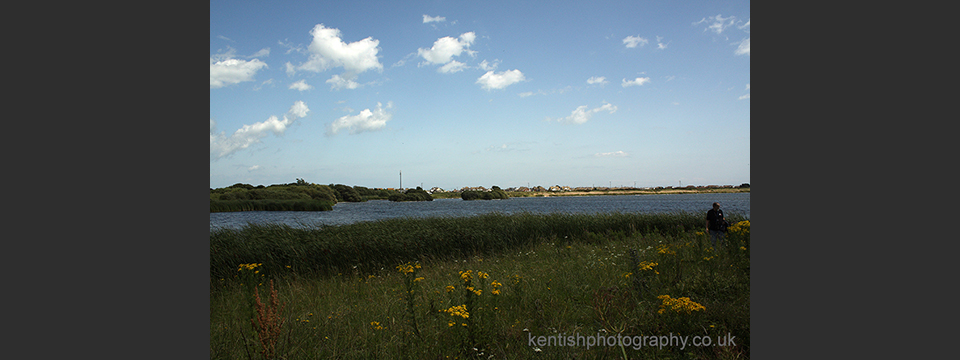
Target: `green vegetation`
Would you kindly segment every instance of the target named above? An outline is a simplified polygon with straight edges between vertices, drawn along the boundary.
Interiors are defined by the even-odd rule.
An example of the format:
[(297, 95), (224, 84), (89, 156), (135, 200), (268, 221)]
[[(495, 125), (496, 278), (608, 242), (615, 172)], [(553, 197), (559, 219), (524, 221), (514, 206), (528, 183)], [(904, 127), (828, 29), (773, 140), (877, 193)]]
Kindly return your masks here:
[[(463, 218), (406, 218), (306, 229), (277, 225), (249, 225), (241, 229), (220, 229), (211, 232), (211, 330), (211, 359), (255, 358), (319, 359), (324, 358), (531, 358), (617, 358), (708, 359), (749, 358), (750, 237), (748, 221), (733, 217), (725, 246), (714, 250), (703, 231), (701, 214), (612, 214), (584, 215), (562, 214), (492, 214)], [(680, 336), (709, 336), (714, 346), (733, 335), (733, 343), (709, 347), (651, 346), (557, 346), (529, 345), (529, 338), (608, 335), (630, 337), (672, 334)]]
[(461, 198), (464, 200), (476, 200), (509, 199), (509, 195), (497, 186), (493, 186), (491, 191), (463, 191), (461, 194)]
[(427, 192), (420, 187), (415, 188), (417, 189), (409, 189), (402, 193), (395, 193), (390, 195), (388, 199), (391, 201), (399, 202), (400, 201), (432, 201), (433, 197)]
[(211, 200), (210, 205), (210, 212), (225, 212), (248, 211), (328, 211), (332, 210), (333, 203), (328, 201), (318, 200), (283, 200), (268, 199), (264, 200)]
[[(327, 211), (332, 210), (332, 206), (339, 202), (361, 202), (369, 200), (390, 199), (396, 195), (405, 196), (396, 190), (376, 189), (371, 189), (359, 186), (352, 187), (341, 184), (323, 185), (308, 183), (301, 178), (294, 183), (265, 186), (261, 185), (257, 186), (246, 184), (238, 183), (225, 188), (210, 189), (210, 212), (239, 211)], [(421, 199), (418, 195), (411, 195), (410, 199)]]

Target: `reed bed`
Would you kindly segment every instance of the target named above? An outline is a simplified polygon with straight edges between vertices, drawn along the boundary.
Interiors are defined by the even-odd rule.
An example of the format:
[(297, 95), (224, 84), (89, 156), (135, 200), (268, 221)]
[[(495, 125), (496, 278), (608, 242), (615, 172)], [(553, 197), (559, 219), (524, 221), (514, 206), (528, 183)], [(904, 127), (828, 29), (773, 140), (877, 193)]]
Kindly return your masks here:
[(567, 241), (591, 241), (593, 234), (605, 234), (617, 232), (674, 235), (704, 227), (700, 214), (678, 213), (650, 214), (620, 213), (586, 214), (534, 214), (526, 213), (510, 215), (492, 213), (473, 217), (453, 218), (399, 218), (335, 226), (324, 226), (316, 228), (299, 228), (278, 224), (250, 224), (241, 229), (219, 229), (211, 231), (211, 280), (231, 275), (241, 263), (266, 263), (265, 272), (284, 270), (290, 265), (296, 273), (328, 275), (356, 269), (366, 272), (391, 267), (400, 262), (425, 261), (478, 255), (482, 256), (531, 246), (542, 239), (557, 238)]
[(248, 211), (331, 211), (333, 204), (331, 201), (295, 199), (297, 200), (267, 199), (262, 200), (210, 200), (210, 212), (225, 212)]
[[(211, 232), (211, 359), (284, 358), (292, 359), (445, 358), (521, 359), (534, 358), (629, 358), (704, 359), (749, 358), (749, 221), (735, 218), (724, 247), (711, 249), (700, 214), (610, 214), (491, 214), (465, 218), (408, 218), (304, 229), (281, 225), (250, 225), (238, 230), (222, 229)], [(669, 335), (710, 337), (714, 346), (617, 346), (530, 345), (530, 338), (610, 335), (639, 336)]]

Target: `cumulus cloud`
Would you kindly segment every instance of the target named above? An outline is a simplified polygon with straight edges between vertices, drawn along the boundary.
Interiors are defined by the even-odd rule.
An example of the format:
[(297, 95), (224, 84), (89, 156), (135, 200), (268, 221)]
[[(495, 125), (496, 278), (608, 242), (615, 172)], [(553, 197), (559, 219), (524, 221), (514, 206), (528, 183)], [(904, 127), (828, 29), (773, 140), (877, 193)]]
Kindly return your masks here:
[(305, 117), (309, 111), (308, 107), (301, 101), (297, 101), (288, 111), (281, 120), (275, 116), (271, 116), (265, 121), (243, 126), (228, 137), (224, 132), (216, 133), (216, 123), (212, 118), (210, 121), (210, 150), (211, 160), (216, 160), (232, 154), (240, 150), (245, 149), (254, 144), (258, 143), (271, 132), (276, 135), (282, 135), (291, 124), (299, 118)]
[(603, 76), (599, 77), (595, 76), (590, 78), (587, 81), (588, 84), (606, 84), (607, 80)]
[(624, 44), (625, 44), (627, 48), (634, 48), (638, 46), (642, 46), (648, 43), (649, 41), (648, 39), (637, 36), (628, 36), (622, 40)]
[(392, 102), (388, 102), (386, 108), (382, 107), (382, 104), (378, 102), (375, 110), (365, 109), (356, 115), (352, 115), (344, 116), (338, 119), (331, 124), (328, 129), (328, 135), (334, 135), (343, 130), (348, 130), (350, 134), (357, 134), (369, 131), (376, 131), (382, 129), (393, 115), (385, 110), (392, 108)]
[(616, 151), (614, 152), (598, 153), (594, 155), (597, 157), (625, 157), (629, 154), (623, 151)]
[(217, 61), (212, 57), (210, 59), (210, 88), (212, 89), (247, 81), (253, 81), (256, 74), (261, 68), (267, 68), (267, 64), (257, 59), (253, 59), (248, 61), (236, 59), (228, 59)]
[(313, 88), (313, 86), (306, 84), (305, 80), (302, 79), (290, 85), (289, 88), (290, 89), (301, 91), (309, 90)]
[(472, 56), (476, 52), (469, 49), (470, 45), (475, 41), (476, 37), (475, 32), (468, 32), (460, 35), (458, 39), (448, 36), (436, 40), (430, 49), (419, 48), (417, 53), (429, 64), (445, 64), (451, 61), (453, 56), (458, 56), (465, 52)]
[(324, 82), (330, 84), (332, 90), (348, 89), (355, 89), (360, 86), (355, 80), (354, 82), (355, 76), (351, 78), (345, 77), (338, 75), (334, 75), (329, 79)]
[(481, 85), (481, 87), (488, 91), (492, 89), (502, 89), (517, 82), (524, 81), (525, 78), (521, 71), (515, 69), (498, 73), (494, 73), (494, 71), (489, 71), (477, 79), (476, 83)]
[(622, 87), (635, 86), (640, 86), (651, 81), (649, 77), (639, 78), (640, 77), (637, 78), (629, 81), (624, 78), (622, 81)]
[(425, 14), (423, 16), (423, 23), (438, 22), (442, 22), (446, 20), (445, 17), (438, 16), (434, 17), (429, 16)]
[(733, 52), (737, 55), (745, 55), (749, 56), (750, 54), (750, 38), (746, 38), (739, 43), (738, 48)]
[(341, 33), (339, 29), (326, 28), (323, 24), (318, 24), (309, 33), (314, 37), (307, 49), (309, 56), (307, 61), (298, 66), (294, 66), (290, 63), (286, 63), (286, 71), (288, 75), (293, 75), (298, 70), (320, 72), (339, 67), (343, 68), (345, 72), (341, 75), (336, 75), (326, 83), (332, 83), (334, 89), (346, 88), (351, 89), (355, 88), (359, 85), (354, 81), (359, 74), (369, 70), (382, 70), (383, 66), (379, 61), (377, 55), (379, 51), (379, 41), (370, 37), (355, 42), (347, 43), (341, 39)]
[(617, 107), (611, 104), (604, 102), (604, 105), (589, 110), (587, 105), (580, 106), (573, 110), (570, 116), (564, 117), (565, 118), (553, 119), (547, 118), (548, 121), (552, 120), (564, 123), (582, 124), (588, 121), (592, 118), (593, 114), (604, 111), (607, 111), (612, 114), (617, 110)]
[(457, 60), (453, 60), (439, 68), (437, 71), (441, 73), (455, 73), (463, 70), (467, 68), (466, 64), (456, 61)]

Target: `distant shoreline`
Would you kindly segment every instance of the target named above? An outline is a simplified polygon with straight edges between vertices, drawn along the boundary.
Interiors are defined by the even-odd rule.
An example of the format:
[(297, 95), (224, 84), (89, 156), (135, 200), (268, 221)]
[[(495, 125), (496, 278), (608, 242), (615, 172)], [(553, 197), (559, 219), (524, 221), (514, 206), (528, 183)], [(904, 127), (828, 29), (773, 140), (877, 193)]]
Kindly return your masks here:
[(713, 193), (750, 193), (750, 188), (721, 188), (717, 189), (659, 189), (661, 190), (645, 189), (612, 190), (574, 191), (558, 191), (532, 192), (524, 193), (514, 192), (510, 193), (511, 197), (542, 197), (565, 196), (591, 196), (614, 195), (644, 195), (667, 194), (690, 194)]
[[(595, 196), (618, 195), (646, 195), (669, 194), (695, 194), (718, 193), (750, 193), (750, 188), (718, 188), (704, 189), (616, 189), (610, 190), (606, 189), (590, 190), (548, 191), (526, 191), (522, 192), (514, 191), (509, 191), (505, 192), (512, 198), (531, 197), (550, 197), (573, 196)], [(438, 192), (432, 194), (434, 198), (440, 199), (445, 198), (460, 198), (460, 192)]]

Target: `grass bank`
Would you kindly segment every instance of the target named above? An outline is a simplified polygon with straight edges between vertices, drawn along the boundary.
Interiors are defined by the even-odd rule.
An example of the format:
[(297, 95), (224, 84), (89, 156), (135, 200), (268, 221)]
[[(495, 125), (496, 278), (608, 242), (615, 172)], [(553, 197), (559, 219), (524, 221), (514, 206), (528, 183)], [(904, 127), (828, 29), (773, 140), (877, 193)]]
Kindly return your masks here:
[(301, 200), (264, 199), (262, 200), (210, 200), (210, 212), (225, 212), (248, 211), (332, 211), (333, 202), (321, 200)]
[[(297, 229), (285, 226), (250, 226), (240, 230), (222, 230), (211, 233), (211, 358), (518, 358), (628, 358), (701, 359), (749, 357), (749, 222), (743, 221), (728, 232), (728, 245), (714, 250), (701, 230), (702, 217), (691, 214), (504, 215), (492, 214), (460, 219), (398, 219), (314, 229)], [(621, 335), (617, 346), (601, 346), (587, 341)], [(671, 335), (688, 338), (686, 346), (662, 343)], [(712, 346), (692, 346), (693, 336), (709, 339)]]

